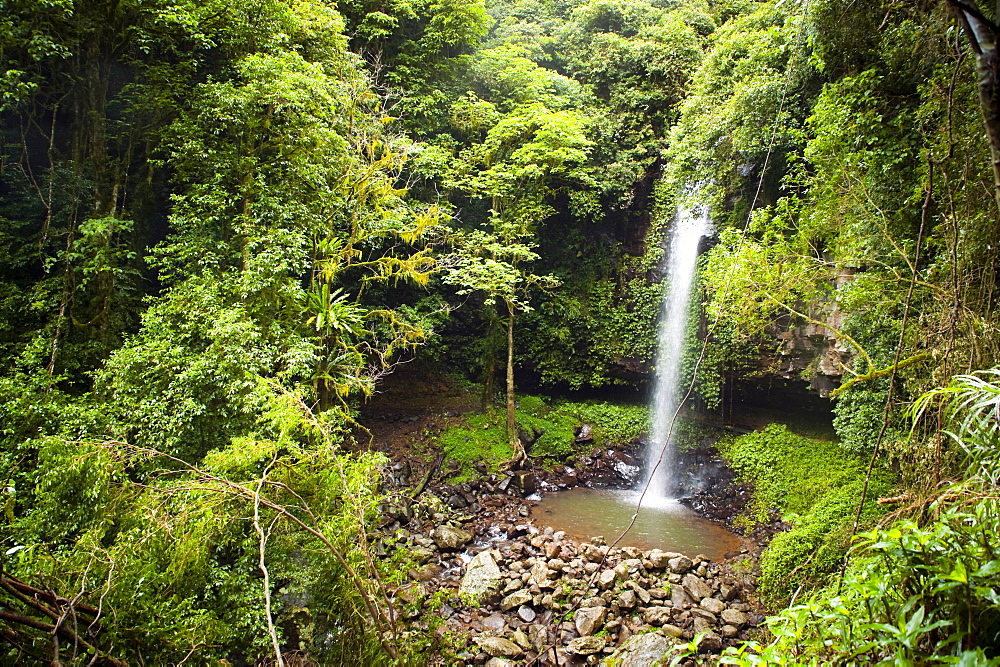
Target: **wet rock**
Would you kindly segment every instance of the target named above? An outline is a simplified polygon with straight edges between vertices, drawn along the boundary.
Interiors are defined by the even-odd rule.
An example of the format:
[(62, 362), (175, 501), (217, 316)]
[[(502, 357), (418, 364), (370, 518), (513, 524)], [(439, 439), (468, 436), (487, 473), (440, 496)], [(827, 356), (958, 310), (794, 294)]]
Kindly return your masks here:
[(602, 606), (600, 607), (587, 607), (577, 610), (574, 616), (574, 622), (576, 631), (583, 637), (592, 635), (597, 631), (599, 631), (604, 622), (606, 614), (606, 609)]
[(420, 583), (415, 583), (401, 587), (398, 592), (398, 597), (406, 603), (411, 604), (415, 604), (427, 596), (427, 589)]
[(655, 626), (661, 626), (667, 623), (671, 620), (672, 610), (666, 607), (648, 607), (643, 612), (643, 619), (645, 623)]
[(567, 647), (567, 652), (578, 655), (590, 655), (601, 652), (606, 647), (606, 641), (605, 637), (583, 636), (571, 641)]
[(515, 474), (516, 479), (515, 480), (516, 488), (525, 496), (530, 495), (536, 492), (538, 488), (538, 481), (534, 472), (530, 471), (517, 471)]
[(682, 583), (685, 588), (692, 597), (699, 601), (706, 597), (711, 597), (713, 592), (710, 586), (702, 578), (691, 573), (683, 577)]
[(723, 646), (721, 637), (714, 632), (708, 631), (702, 639), (698, 647), (699, 653), (719, 653), (722, 649)]
[(701, 608), (716, 615), (722, 613), (725, 609), (725, 605), (722, 601), (709, 597), (705, 597), (700, 603)]
[(587, 424), (583, 424), (578, 430), (576, 434), (576, 442), (588, 442), (593, 440), (593, 431), (591, 425)]
[(505, 658), (499, 657), (492, 657), (489, 661), (485, 663), (487, 667), (516, 667), (517, 663), (511, 660)]
[(634, 582), (630, 581), (626, 583), (638, 597), (641, 603), (644, 605), (650, 604), (651, 598), (649, 592)]
[(683, 574), (689, 571), (693, 566), (691, 559), (682, 555), (675, 558), (669, 559), (668, 566), (671, 572), (678, 574)]
[(458, 594), (468, 596), (474, 600), (480, 600), (492, 594), (498, 589), (503, 576), (498, 567), (492, 551), (488, 550), (479, 553), (471, 560), (461, 581)]
[(737, 628), (741, 628), (747, 624), (748, 620), (747, 615), (740, 611), (732, 609), (726, 609), (721, 612), (721, 617), (724, 622)]
[(696, 634), (713, 632), (714, 623), (711, 621), (699, 616), (695, 616), (693, 620), (693, 629)]
[(503, 611), (507, 611), (525, 604), (531, 602), (533, 596), (528, 590), (521, 589), (503, 598), (500, 604), (500, 609)]
[(410, 570), (408, 574), (412, 578), (418, 581), (424, 582), (428, 582), (439, 576), (443, 569), (439, 564), (430, 563), (414, 570)]
[(519, 657), (523, 654), (523, 650), (513, 642), (504, 638), (487, 636), (479, 636), (474, 639), (475, 643), (485, 652), (489, 655), (495, 657), (501, 657), (514, 658)]
[(529, 580), (534, 584), (540, 588), (551, 588), (553, 587), (549, 579), (550, 575), (555, 573), (550, 571), (546, 563), (544, 562), (536, 562), (532, 567), (530, 571)]
[(614, 665), (618, 667), (647, 667), (661, 661), (671, 645), (668, 639), (658, 634), (650, 633), (632, 636), (625, 642), (610, 656), (603, 661), (602, 665)]
[(684, 631), (683, 629), (674, 625), (670, 624), (664, 624), (661, 629), (666, 636), (678, 639), (682, 638)]
[(533, 647), (527, 635), (521, 630), (515, 630), (512, 634), (512, 640), (525, 651), (530, 651)]
[(671, 597), (672, 605), (677, 608), (685, 607), (691, 605), (694, 600), (683, 585), (674, 585), (671, 590)]
[(431, 560), (431, 558), (435, 556), (435, 551), (429, 548), (418, 546), (414, 546), (409, 549), (409, 553), (417, 564), (424, 564)]
[(472, 533), (459, 528), (446, 525), (442, 525), (437, 527), (432, 531), (431, 536), (438, 548), (454, 550), (459, 548), (471, 541), (473, 537)]
[(534, 624), (529, 627), (528, 634), (529, 640), (535, 649), (539, 650), (547, 644), (548, 640), (548, 629), (545, 625), (539, 624)]

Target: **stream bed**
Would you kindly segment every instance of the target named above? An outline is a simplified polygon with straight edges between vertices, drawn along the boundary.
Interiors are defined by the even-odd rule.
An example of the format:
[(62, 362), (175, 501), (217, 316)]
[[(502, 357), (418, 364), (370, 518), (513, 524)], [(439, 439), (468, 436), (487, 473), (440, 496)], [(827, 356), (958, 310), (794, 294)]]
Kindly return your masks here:
[[(643, 506), (634, 525), (617, 546), (630, 546), (645, 550), (654, 549), (677, 552), (690, 556), (701, 554), (714, 561), (722, 560), (727, 553), (738, 551), (745, 546), (744, 539), (699, 516), (688, 508), (675, 501), (669, 501), (655, 507)], [(629, 524), (636, 509), (639, 494), (628, 491), (600, 490), (578, 487), (569, 490), (546, 495), (532, 511), (532, 516), (538, 524), (549, 526), (570, 536), (582, 539), (602, 536), (610, 545)]]

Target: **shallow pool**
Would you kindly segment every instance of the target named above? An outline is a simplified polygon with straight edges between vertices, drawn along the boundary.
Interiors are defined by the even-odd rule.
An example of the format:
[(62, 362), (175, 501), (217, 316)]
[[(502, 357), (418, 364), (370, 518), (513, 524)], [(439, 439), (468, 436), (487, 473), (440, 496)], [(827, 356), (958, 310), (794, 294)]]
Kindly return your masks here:
[[(691, 510), (675, 501), (668, 501), (653, 507), (643, 505), (634, 524), (617, 546), (631, 546), (646, 550), (655, 548), (692, 555), (702, 554), (713, 560), (721, 560), (727, 553), (739, 551), (746, 544), (742, 538), (698, 516)], [(639, 495), (635, 492), (591, 489), (579, 487), (545, 496), (533, 510), (532, 515), (537, 525), (551, 526), (579, 539), (588, 539), (600, 535), (611, 545), (628, 526), (636, 509)]]

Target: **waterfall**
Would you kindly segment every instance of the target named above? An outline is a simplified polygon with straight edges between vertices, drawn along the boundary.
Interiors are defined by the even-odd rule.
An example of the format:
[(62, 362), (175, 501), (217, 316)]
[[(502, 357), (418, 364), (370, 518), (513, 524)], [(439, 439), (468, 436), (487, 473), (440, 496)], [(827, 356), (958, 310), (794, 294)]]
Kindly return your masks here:
[(668, 290), (662, 303), (659, 326), (655, 384), (651, 408), (652, 425), (650, 441), (646, 449), (646, 493), (642, 505), (653, 506), (668, 504), (675, 496), (673, 473), (673, 443), (667, 441), (671, 423), (679, 403), (678, 384), (683, 354), (690, 294), (696, 268), (699, 243), (712, 230), (707, 206), (701, 205), (678, 208), (675, 225), (669, 237), (669, 247), (663, 262), (664, 277)]

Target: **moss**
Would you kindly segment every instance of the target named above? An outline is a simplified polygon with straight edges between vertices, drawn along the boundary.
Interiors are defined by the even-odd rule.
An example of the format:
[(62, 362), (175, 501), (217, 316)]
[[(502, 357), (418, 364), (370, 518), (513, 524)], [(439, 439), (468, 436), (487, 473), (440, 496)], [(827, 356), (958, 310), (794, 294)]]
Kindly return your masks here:
[[(749, 527), (768, 520), (772, 510), (780, 512), (792, 528), (774, 538), (761, 557), (760, 591), (765, 598), (776, 603), (788, 599), (800, 585), (810, 589), (825, 583), (830, 574), (836, 572), (846, 551), (866, 472), (866, 462), (846, 451), (837, 443), (794, 435), (783, 425), (772, 424), (762, 431), (722, 441), (719, 446), (740, 479), (754, 487), (754, 500), (742, 522)], [(889, 475), (879, 472), (872, 477), (863, 516), (868, 521), (883, 512), (874, 499), (891, 491), (892, 481)]]

